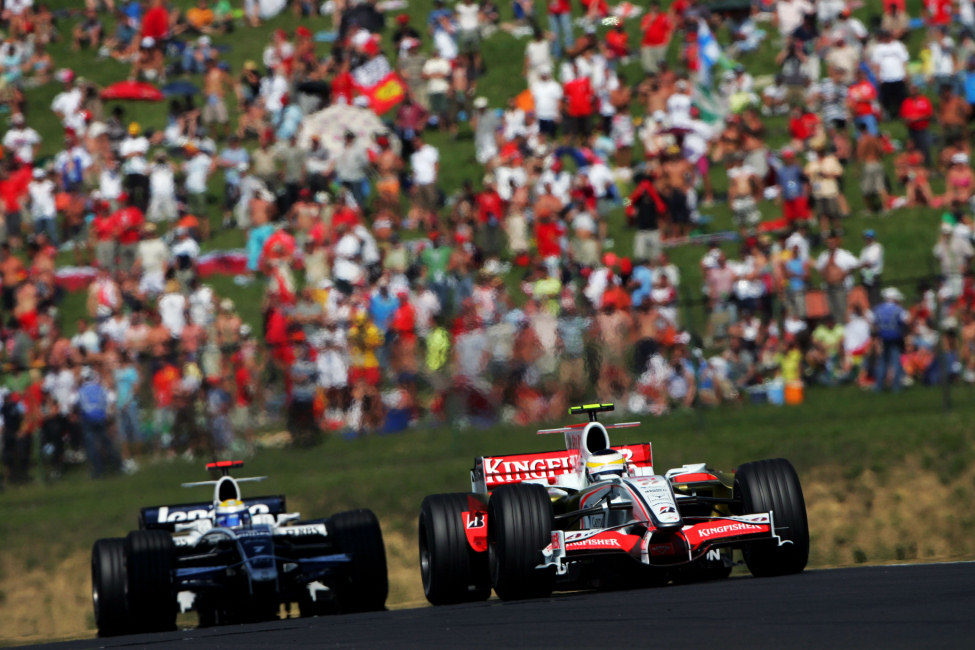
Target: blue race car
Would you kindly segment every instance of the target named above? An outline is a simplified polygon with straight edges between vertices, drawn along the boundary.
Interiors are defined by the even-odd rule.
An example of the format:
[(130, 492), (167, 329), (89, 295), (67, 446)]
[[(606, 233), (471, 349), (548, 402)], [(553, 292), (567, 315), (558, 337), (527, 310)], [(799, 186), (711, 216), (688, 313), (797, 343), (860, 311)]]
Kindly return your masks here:
[(213, 486), (213, 503), (189, 503), (141, 508), (138, 529), (123, 537), (96, 540), (92, 553), (92, 584), (95, 618), (100, 636), (175, 630), (177, 613), (196, 610), (200, 627), (277, 619), (282, 605), (298, 604), (301, 617), (343, 612), (384, 610), (388, 584), (384, 544), (378, 520), (370, 510), (361, 509), (340, 513), (326, 519), (300, 520), (300, 513), (288, 513), (284, 495), (242, 498), (239, 483), (263, 480), (267, 477), (232, 478), (228, 471), (243, 465), (242, 461), (221, 461), (205, 465), (208, 470), (219, 470), (222, 475), (216, 480), (184, 484), (184, 487)]

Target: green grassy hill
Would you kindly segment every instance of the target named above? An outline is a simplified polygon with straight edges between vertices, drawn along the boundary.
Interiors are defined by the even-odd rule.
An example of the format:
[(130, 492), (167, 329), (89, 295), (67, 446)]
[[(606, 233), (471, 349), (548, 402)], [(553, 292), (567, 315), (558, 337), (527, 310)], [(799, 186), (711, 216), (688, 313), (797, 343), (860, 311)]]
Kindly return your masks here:
[[(851, 388), (811, 391), (806, 403), (797, 407), (726, 407), (649, 420), (641, 429), (620, 431), (616, 442), (652, 441), (656, 471), (702, 460), (727, 470), (752, 459), (788, 457), (797, 467), (804, 486), (812, 535), (811, 567), (899, 561), (958, 559), (975, 555), (975, 516), (964, 505), (975, 499), (975, 433), (969, 424), (975, 413), (973, 389), (955, 390), (956, 409), (946, 414), (938, 391), (917, 390), (898, 395), (873, 395)], [(151, 464), (134, 476), (92, 481), (78, 471), (56, 484), (13, 489), (1, 496), (0, 539), (5, 540), (0, 573), (0, 643), (87, 635), (93, 633), (89, 576), (89, 549), (95, 538), (122, 535), (135, 526), (139, 506), (209, 498), (205, 489), (181, 489), (179, 482), (204, 479), (202, 461)], [(387, 542), (391, 580), (390, 607), (424, 605), (418, 568), (415, 529), (419, 505), (425, 494), (469, 490), (468, 470), (475, 456), (562, 448), (559, 436), (537, 436), (527, 428), (500, 427), (486, 430), (419, 430), (400, 435), (346, 441), (332, 440), (313, 450), (268, 450), (249, 460), (241, 475), (269, 475), (268, 482), (245, 487), (246, 493), (286, 493), (290, 506), (308, 516), (321, 516), (356, 507), (372, 507), (380, 517)]]

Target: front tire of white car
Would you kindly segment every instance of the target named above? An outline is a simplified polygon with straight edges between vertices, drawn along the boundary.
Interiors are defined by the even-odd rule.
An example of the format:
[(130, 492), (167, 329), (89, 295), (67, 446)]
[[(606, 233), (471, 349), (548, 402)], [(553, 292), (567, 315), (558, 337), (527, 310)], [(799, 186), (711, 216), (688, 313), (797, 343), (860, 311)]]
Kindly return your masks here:
[(478, 552), (471, 548), (466, 535), (463, 513), (470, 510), (469, 498), (476, 495), (463, 493), (428, 495), (422, 503), (418, 526), (419, 548), (422, 581), (426, 598), (433, 606), (486, 600), (490, 596), (491, 586), (486, 552)]
[(541, 569), (535, 568), (543, 562), (542, 551), (550, 542), (553, 525), (553, 507), (547, 491), (543, 486), (535, 484), (515, 484), (502, 486), (494, 490), (488, 505), (488, 543), (489, 563), (492, 585), (498, 597), (505, 601), (549, 596), (554, 585), (554, 569)]
[(745, 463), (736, 470), (734, 485), (734, 497), (741, 514), (772, 512), (775, 531), (783, 545), (774, 540), (746, 545), (743, 549), (743, 558), (753, 576), (764, 577), (801, 573), (808, 562), (809, 546), (809, 534), (806, 510), (801, 485), (795, 469), (788, 460), (780, 458)]

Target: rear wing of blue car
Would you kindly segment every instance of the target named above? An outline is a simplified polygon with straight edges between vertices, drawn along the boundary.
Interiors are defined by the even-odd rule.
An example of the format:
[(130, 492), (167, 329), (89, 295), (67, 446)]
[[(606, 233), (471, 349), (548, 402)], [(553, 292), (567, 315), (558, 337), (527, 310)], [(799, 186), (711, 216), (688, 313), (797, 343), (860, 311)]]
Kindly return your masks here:
[[(212, 515), (213, 504), (209, 502), (143, 507), (140, 511), (139, 518), (139, 528), (146, 530), (165, 530), (171, 532), (175, 530), (175, 524), (188, 522), (203, 518), (208, 518)], [(252, 516), (258, 514), (275, 515), (287, 513), (285, 495), (270, 495), (243, 499)]]

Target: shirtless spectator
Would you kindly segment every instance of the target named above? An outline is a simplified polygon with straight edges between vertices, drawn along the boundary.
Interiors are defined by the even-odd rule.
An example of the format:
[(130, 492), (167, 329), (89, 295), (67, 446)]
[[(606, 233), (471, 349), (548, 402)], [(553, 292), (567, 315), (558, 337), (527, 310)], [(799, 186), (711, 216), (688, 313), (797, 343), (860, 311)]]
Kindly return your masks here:
[(856, 149), (856, 156), (862, 166), (862, 175), (860, 181), (860, 187), (866, 206), (870, 213), (880, 212), (885, 213), (889, 205), (890, 198), (887, 189), (886, 175), (883, 165), (885, 150), (883, 141), (879, 136), (871, 134), (864, 123), (860, 123), (858, 127), (859, 133)]
[(760, 180), (753, 169), (744, 163), (744, 157), (741, 153), (732, 154), (727, 171), (728, 179), (728, 199), (733, 213), (734, 225), (740, 230), (745, 230), (753, 228), (757, 225), (761, 217), (757, 204), (757, 200), (760, 196)]
[(209, 58), (206, 63), (206, 70), (203, 82), (204, 104), (201, 117), (204, 125), (213, 128), (218, 125), (224, 138), (228, 136), (230, 132), (229, 114), (226, 103), (226, 93), (233, 91), (233, 84), (229, 74), (219, 66), (217, 61)]

